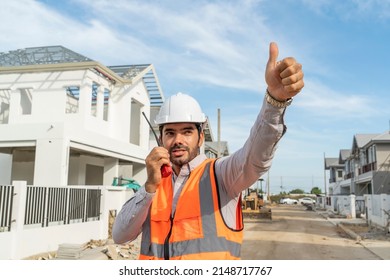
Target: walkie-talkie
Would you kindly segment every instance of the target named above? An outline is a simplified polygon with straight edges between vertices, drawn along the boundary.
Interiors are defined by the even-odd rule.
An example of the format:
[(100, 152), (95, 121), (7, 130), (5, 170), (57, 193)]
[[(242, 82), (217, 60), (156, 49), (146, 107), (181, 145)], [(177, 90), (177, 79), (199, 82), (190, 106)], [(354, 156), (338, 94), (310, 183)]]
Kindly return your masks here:
[[(164, 164), (161, 168), (161, 174), (163, 178), (167, 177), (172, 174), (172, 167), (170, 165)], [(159, 140), (151, 124), (146, 116), (144, 112), (142, 112), (142, 113), (146, 120), (148, 124), (154, 135), (158, 145), (159, 147), (160, 145), (161, 148), (162, 144)]]

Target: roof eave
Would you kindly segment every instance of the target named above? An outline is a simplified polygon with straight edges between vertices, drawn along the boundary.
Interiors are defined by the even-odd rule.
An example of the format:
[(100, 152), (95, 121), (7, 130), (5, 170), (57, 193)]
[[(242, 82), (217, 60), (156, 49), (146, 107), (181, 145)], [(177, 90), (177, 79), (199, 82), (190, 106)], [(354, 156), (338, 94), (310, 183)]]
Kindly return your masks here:
[(94, 61), (89, 61), (85, 62), (75, 62), (67, 63), (45, 64), (40, 64), (20, 66), (0, 67), (0, 72), (4, 74), (5, 73), (19, 73), (23, 72), (30, 73), (46, 71), (62, 71), (81, 70), (94, 69), (111, 80), (124, 84), (131, 84), (133, 81), (130, 79), (124, 79), (120, 77), (110, 69), (106, 67), (98, 62)]

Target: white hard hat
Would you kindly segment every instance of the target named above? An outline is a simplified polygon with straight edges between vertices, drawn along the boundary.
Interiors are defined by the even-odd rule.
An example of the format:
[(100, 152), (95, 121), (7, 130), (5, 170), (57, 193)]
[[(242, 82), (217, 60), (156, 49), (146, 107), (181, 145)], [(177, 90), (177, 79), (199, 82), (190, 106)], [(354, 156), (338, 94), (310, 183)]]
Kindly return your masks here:
[(203, 123), (206, 121), (206, 117), (204, 113), (203, 113), (199, 104), (194, 98), (188, 95), (180, 92), (168, 98), (163, 104), (157, 116), (156, 117), (155, 122), (157, 125), (161, 125), (169, 123), (181, 123), (185, 122), (196, 123)]

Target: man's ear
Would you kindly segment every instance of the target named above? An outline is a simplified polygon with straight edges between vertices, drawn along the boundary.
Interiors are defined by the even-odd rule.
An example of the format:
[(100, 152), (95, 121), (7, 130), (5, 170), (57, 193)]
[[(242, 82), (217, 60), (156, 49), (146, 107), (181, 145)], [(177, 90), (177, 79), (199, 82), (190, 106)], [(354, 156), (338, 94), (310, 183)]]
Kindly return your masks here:
[(202, 133), (201, 131), (199, 135), (198, 147), (200, 148), (202, 145), (204, 141), (204, 133), (202, 129)]

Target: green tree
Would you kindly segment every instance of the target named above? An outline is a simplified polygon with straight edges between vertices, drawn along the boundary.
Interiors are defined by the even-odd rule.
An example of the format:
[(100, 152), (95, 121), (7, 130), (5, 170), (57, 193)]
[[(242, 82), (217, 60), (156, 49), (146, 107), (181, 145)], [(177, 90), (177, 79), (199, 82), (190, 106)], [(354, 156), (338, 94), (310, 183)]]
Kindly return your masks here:
[(290, 194), (303, 194), (306, 192), (304, 190), (300, 189), (294, 189), (290, 191)]
[(317, 194), (315, 195), (320, 194), (322, 193), (322, 190), (321, 189), (317, 187), (313, 187), (310, 192), (312, 194)]

